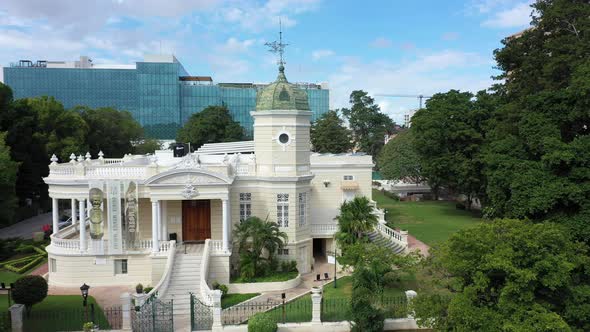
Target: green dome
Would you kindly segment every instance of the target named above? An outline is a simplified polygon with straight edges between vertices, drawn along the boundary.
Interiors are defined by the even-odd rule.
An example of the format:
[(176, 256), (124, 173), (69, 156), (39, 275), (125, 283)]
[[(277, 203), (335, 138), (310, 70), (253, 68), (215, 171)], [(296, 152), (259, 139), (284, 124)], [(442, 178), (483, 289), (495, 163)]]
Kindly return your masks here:
[(279, 68), (279, 73), (276, 81), (265, 87), (257, 93), (256, 111), (277, 110), (303, 110), (307, 111), (310, 109), (308, 103), (307, 92), (288, 82), (284, 73), (284, 66), (280, 65)]

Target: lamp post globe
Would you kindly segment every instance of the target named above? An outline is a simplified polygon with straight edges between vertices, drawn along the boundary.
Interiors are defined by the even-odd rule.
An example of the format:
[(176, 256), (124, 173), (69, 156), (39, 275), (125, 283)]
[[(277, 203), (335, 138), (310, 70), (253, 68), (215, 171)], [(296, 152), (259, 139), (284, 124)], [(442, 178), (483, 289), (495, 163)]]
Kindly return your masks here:
[(84, 300), (83, 304), (86, 306), (88, 294), (88, 292), (90, 288), (90, 286), (84, 283), (80, 288), (82, 296)]

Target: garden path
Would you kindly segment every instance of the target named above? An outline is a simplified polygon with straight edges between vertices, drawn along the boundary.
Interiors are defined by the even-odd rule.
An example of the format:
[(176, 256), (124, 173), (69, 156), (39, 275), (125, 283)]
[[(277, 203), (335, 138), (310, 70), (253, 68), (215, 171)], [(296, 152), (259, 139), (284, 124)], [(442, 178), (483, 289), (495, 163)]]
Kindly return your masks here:
[(425, 257), (429, 257), (429, 252), (430, 246), (429, 246), (423, 242), (417, 239), (413, 236), (409, 234), (408, 235), (408, 247), (409, 251), (413, 251), (418, 250), (421, 255)]
[(48, 271), (48, 264), (46, 261), (44, 264), (38, 267), (31, 272), (30, 275), (38, 275), (42, 276), (45, 275)]

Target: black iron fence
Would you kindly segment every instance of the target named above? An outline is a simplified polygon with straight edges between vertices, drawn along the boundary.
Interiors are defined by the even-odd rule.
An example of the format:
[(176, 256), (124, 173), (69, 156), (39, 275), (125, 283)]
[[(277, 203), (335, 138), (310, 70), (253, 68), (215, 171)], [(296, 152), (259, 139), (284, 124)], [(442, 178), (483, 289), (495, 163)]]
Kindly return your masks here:
[(311, 321), (312, 315), (312, 303), (309, 295), (287, 302), (273, 300), (242, 303), (222, 310), (222, 324), (227, 325), (246, 324), (249, 318), (258, 313), (264, 312), (276, 321), (280, 323), (297, 322), (307, 322)]
[(119, 329), (122, 327), (122, 311), (121, 307), (116, 307), (101, 309), (91, 304), (88, 307), (72, 309), (55, 308), (55, 310), (48, 310), (36, 311), (34, 307), (29, 314), (24, 313), (23, 322), (23, 328), (24, 332), (43, 332), (66, 331), (80, 331), (86, 322), (93, 322), (100, 330)]
[[(352, 320), (351, 300), (348, 298), (323, 298), (321, 306), (321, 320), (324, 322), (329, 322), (348, 321)], [(402, 318), (407, 317), (408, 312), (407, 307), (407, 300), (405, 296), (391, 296), (382, 298), (374, 304), (376, 307), (382, 309), (386, 318)]]

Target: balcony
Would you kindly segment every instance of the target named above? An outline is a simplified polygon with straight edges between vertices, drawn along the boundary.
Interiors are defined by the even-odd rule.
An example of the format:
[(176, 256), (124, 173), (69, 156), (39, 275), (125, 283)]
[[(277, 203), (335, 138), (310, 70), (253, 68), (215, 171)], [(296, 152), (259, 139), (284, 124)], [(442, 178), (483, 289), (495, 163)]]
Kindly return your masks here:
[(317, 236), (332, 237), (338, 230), (338, 224), (336, 223), (326, 223), (324, 224), (311, 224), (311, 235), (313, 236)]

